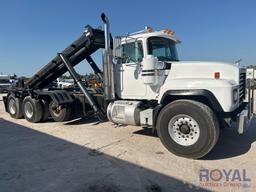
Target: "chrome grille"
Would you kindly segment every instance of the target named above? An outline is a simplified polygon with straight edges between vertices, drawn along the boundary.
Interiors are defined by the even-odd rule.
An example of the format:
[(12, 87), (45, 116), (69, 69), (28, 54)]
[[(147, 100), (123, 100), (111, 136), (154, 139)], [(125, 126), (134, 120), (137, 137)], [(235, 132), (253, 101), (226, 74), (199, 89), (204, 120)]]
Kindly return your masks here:
[(239, 99), (241, 103), (245, 98), (246, 88), (246, 72), (241, 72), (239, 78)]

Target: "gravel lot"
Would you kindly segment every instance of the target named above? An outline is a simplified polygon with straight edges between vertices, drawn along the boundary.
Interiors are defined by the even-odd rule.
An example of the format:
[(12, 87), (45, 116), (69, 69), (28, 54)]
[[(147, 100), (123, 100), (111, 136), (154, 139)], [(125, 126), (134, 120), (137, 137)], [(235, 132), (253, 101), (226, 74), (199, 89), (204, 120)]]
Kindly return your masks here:
[[(3, 101), (0, 102), (0, 191), (7, 192), (16, 192), (45, 191), (79, 192), (94, 191), (98, 192), (139, 191), (151, 192), (170, 191), (241, 191), (256, 191), (256, 124), (243, 135), (239, 135), (234, 129), (222, 129), (218, 143), (211, 153), (201, 160), (193, 160), (178, 157), (168, 152), (162, 145), (159, 139), (148, 130), (139, 127), (129, 126), (116, 127), (109, 122), (98, 124), (92, 118), (65, 123), (48, 122), (35, 124), (30, 123), (23, 119), (16, 120), (11, 118), (4, 112)], [(208, 181), (209, 185), (215, 184), (215, 186), (204, 186), (199, 179), (200, 169), (206, 169), (210, 171), (216, 169), (228, 172), (231, 168), (230, 177), (233, 182), (227, 181), (223, 178), (218, 182)], [(243, 179), (244, 171), (246, 179), (251, 179), (247, 183), (238, 181)], [(219, 176), (215, 171), (215, 179)], [(216, 183), (223, 184), (217, 187)]]

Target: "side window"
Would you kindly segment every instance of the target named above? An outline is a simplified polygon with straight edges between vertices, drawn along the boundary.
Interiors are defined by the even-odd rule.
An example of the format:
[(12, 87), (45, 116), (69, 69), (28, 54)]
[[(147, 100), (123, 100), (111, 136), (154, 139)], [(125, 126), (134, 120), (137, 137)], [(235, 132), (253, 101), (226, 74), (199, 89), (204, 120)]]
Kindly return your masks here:
[(135, 41), (137, 42), (127, 43), (122, 45), (122, 63), (141, 62), (143, 58), (143, 51), (142, 42), (140, 41)]

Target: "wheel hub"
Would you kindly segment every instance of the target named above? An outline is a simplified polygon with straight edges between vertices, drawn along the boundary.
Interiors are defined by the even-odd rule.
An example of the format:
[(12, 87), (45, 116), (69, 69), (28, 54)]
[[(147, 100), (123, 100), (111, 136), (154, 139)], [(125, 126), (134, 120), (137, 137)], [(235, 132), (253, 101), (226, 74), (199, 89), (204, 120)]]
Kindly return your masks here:
[(180, 129), (180, 132), (184, 134), (189, 134), (190, 132), (190, 127), (186, 124), (182, 124), (179, 129)]
[(52, 113), (56, 116), (60, 116), (61, 112), (61, 108), (62, 110), (61, 106), (57, 106), (54, 102), (51, 107), (52, 111)]
[(178, 144), (184, 146), (189, 146), (195, 144), (199, 138), (200, 132), (200, 130), (199, 125), (195, 119), (189, 116), (184, 114), (180, 114), (173, 117), (169, 122), (168, 127), (168, 131), (171, 138)]

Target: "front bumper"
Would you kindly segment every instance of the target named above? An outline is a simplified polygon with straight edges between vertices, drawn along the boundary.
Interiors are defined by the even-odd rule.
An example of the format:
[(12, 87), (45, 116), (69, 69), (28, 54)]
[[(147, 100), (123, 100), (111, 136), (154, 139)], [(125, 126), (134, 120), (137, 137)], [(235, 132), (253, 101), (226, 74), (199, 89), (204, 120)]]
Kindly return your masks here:
[(238, 121), (236, 125), (237, 125), (237, 129), (239, 134), (242, 134), (249, 128), (253, 125), (253, 120), (254, 122), (256, 118), (254, 112), (254, 84), (250, 81), (249, 80), (248, 91), (248, 103), (245, 109), (240, 112), (237, 116), (237, 119)]
[(239, 134), (243, 134), (246, 130), (252, 126), (255, 119), (256, 119), (254, 114), (249, 115), (249, 111), (250, 110), (246, 109), (244, 110), (239, 114), (238, 115), (238, 121), (236, 125), (237, 125), (237, 129)]

